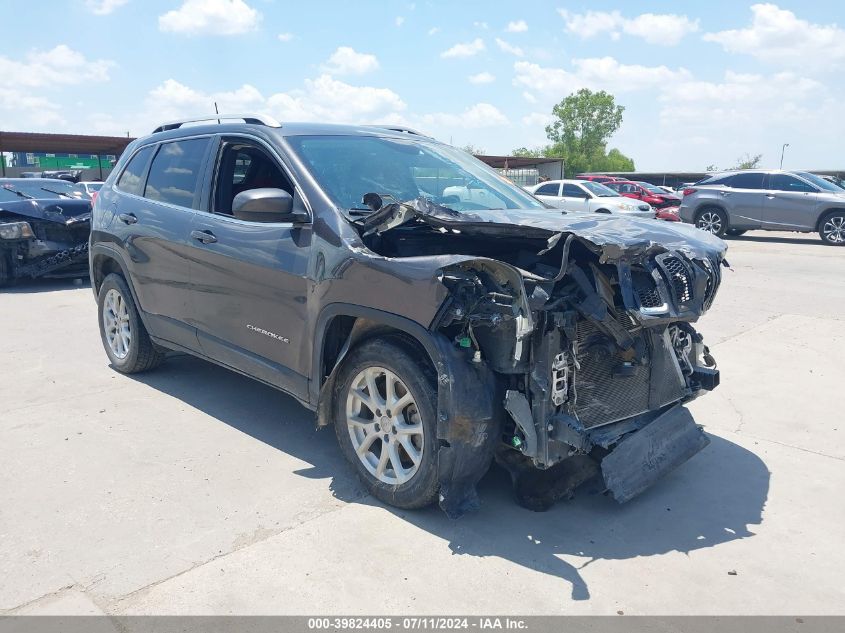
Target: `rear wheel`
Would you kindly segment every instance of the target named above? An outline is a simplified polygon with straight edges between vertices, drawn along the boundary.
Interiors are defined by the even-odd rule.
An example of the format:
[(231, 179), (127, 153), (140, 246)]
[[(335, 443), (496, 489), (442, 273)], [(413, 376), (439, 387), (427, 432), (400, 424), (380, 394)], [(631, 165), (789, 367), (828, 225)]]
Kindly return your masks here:
[(830, 245), (842, 246), (845, 245), (845, 211), (833, 211), (824, 216), (819, 225), (819, 234), (823, 242)]
[(124, 278), (113, 272), (105, 278), (98, 294), (98, 311), (101, 339), (105, 350), (113, 367), (123, 373), (130, 374), (149, 370), (158, 366), (164, 360), (164, 353), (154, 346), (141, 320), (136, 306)]
[(334, 404), (335, 430), (343, 453), (355, 469), (370, 494), (388, 504), (403, 508), (417, 508), (427, 506), (435, 500), (438, 490), (437, 472), (436, 405), (436, 392), (432, 381), (402, 346), (388, 340), (377, 339), (366, 342), (349, 353), (340, 371)]
[(696, 218), (696, 225), (699, 229), (704, 230), (719, 237), (724, 236), (728, 224), (726, 214), (722, 210), (715, 207), (706, 207), (699, 212)]

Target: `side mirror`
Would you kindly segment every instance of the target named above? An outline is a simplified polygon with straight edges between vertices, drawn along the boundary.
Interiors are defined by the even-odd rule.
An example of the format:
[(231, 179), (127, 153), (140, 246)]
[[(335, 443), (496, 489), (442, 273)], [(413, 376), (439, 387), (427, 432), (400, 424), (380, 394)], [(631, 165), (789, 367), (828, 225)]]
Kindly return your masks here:
[(284, 222), (304, 222), (307, 218), (305, 213), (293, 210), (293, 198), (289, 193), (281, 189), (273, 188), (258, 188), (244, 191), (236, 195), (232, 204), (232, 213), (235, 218), (247, 221), (271, 223)]

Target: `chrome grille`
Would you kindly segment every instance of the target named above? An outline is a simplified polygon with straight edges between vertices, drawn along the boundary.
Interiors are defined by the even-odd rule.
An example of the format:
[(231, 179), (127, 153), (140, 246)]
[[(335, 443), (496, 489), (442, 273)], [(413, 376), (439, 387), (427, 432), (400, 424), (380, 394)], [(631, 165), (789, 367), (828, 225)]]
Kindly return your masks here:
[(692, 290), (691, 275), (685, 264), (677, 256), (672, 255), (662, 257), (659, 263), (668, 276), (670, 284), (676, 303), (681, 304), (689, 302), (692, 298)]

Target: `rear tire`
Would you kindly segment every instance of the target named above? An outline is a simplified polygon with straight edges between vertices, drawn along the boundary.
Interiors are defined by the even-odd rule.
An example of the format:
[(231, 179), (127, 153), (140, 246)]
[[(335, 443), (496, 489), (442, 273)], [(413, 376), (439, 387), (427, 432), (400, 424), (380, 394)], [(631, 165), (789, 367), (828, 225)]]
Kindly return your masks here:
[(727, 235), (737, 237), (735, 236), (740, 236), (747, 232), (745, 231), (747, 230), (737, 229), (728, 229), (726, 232)]
[(353, 349), (344, 360), (338, 374), (333, 405), (335, 430), (342, 451), (371, 495), (387, 504), (406, 509), (425, 507), (435, 501), (439, 488), (437, 473), (437, 456), (439, 445), (436, 435), (436, 392), (433, 379), (407, 351), (405, 347), (389, 339), (372, 339)]
[(845, 211), (841, 210), (827, 212), (819, 223), (819, 234), (822, 240), (826, 244), (836, 246), (845, 246)]
[(102, 343), (112, 365), (117, 371), (127, 374), (137, 373), (150, 370), (160, 365), (164, 358), (164, 353), (153, 344), (144, 326), (127, 284), (121, 275), (113, 273), (105, 277), (98, 294), (98, 319)]
[(695, 226), (700, 229), (709, 232), (718, 237), (723, 237), (728, 227), (728, 220), (724, 211), (716, 207), (706, 207), (696, 214)]
[(601, 208), (603, 209), (598, 209), (594, 212), (597, 213), (606, 214), (610, 214), (611, 212), (607, 209)]

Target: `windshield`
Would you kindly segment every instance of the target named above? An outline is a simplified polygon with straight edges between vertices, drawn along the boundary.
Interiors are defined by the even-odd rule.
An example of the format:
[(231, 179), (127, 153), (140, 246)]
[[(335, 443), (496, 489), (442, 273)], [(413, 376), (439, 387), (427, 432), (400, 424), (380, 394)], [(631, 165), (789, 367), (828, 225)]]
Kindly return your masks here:
[(586, 181), (579, 184), (587, 189), (596, 196), (601, 197), (616, 197), (620, 194), (603, 184), (593, 181)]
[(386, 194), (399, 201), (408, 201), (422, 196), (436, 203), (458, 211), (493, 209), (544, 209), (542, 203), (467, 153), (437, 142), (416, 138), (410, 140), (369, 136), (299, 136), (287, 138), (291, 145), (335, 204), (344, 209), (369, 210), (361, 202), (365, 193)]
[[(63, 180), (43, 179), (25, 179), (27, 180), (7, 181), (0, 182), (0, 187), (14, 194), (16, 198), (27, 197), (37, 199), (47, 199), (59, 197), (63, 197), (80, 198), (79, 192), (75, 191), (73, 184)], [(23, 197), (13, 193), (18, 191)]]
[(824, 191), (835, 193), (842, 193), (843, 189), (840, 187), (814, 174), (803, 172), (795, 172), (797, 175), (815, 185)]
[(638, 182), (636, 183), (648, 190), (649, 192), (658, 194), (665, 195), (667, 192), (659, 187), (649, 183), (643, 182)]

